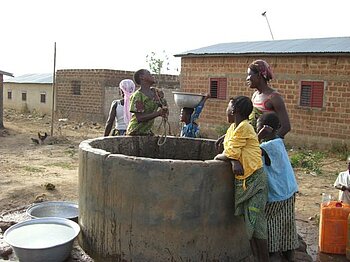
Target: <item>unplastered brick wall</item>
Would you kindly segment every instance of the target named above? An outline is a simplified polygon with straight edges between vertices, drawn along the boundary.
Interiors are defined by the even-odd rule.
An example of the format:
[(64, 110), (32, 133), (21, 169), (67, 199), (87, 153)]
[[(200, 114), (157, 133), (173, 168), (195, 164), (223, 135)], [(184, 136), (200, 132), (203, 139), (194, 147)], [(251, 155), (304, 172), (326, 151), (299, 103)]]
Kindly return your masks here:
[(121, 80), (125, 78), (130, 78), (133, 72), (101, 69), (68, 69), (66, 70), (58, 70), (56, 77), (56, 87), (57, 93), (56, 98), (57, 102), (56, 111), (58, 116), (72, 119), (83, 120), (88, 120), (102, 122), (103, 120), (103, 108), (105, 93), (104, 87), (109, 86), (117, 86)]
[[(251, 97), (254, 90), (250, 90), (246, 83), (248, 65), (256, 59), (264, 59), (271, 65), (276, 78), (271, 82), (271, 86), (279, 91), (284, 98), (291, 122), (292, 130), (289, 137), (303, 142), (317, 143), (317, 138), (322, 138), (323, 143), (329, 142), (350, 143), (350, 107), (348, 103), (350, 96), (350, 56), (344, 55), (319, 55), (296, 55), (294, 56), (237, 56), (215, 57), (181, 57), (181, 91), (203, 93), (210, 91), (210, 78), (227, 78), (227, 89), (226, 100), (214, 99), (208, 100), (202, 113), (199, 122), (203, 130), (215, 137), (215, 128), (226, 123), (225, 111), (228, 99), (233, 96), (244, 95)], [(300, 99), (301, 81), (325, 81), (323, 108), (310, 108), (300, 106)]]
[[(116, 99), (120, 98), (118, 87), (121, 80), (126, 79), (133, 79), (133, 71), (110, 70), (104, 69), (67, 69), (65, 70), (58, 70), (56, 77), (56, 88), (57, 92), (56, 99), (56, 110), (57, 116), (67, 118), (79, 120), (89, 120), (103, 123), (106, 121), (111, 102)], [(171, 100), (172, 89), (173, 90), (179, 89), (179, 77), (176, 75), (164, 75), (156, 76), (156, 77), (164, 91), (168, 99)], [(74, 94), (73, 89), (78, 84), (80, 84), (80, 94)]]

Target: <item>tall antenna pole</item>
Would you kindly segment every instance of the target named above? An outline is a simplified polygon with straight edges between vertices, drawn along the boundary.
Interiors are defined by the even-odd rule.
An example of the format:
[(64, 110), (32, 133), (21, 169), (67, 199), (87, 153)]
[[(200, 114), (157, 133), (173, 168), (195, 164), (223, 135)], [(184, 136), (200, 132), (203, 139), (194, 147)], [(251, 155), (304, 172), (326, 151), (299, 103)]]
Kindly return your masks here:
[(266, 13), (266, 11), (262, 13), (262, 17), (263, 15), (266, 19), (271, 35), (273, 41), (274, 39), (274, 37), (269, 23)]
[(55, 97), (55, 80), (56, 62), (56, 42), (54, 42), (54, 60), (53, 75), (52, 92), (52, 104), (51, 121), (51, 131), (50, 133), (52, 137), (53, 135), (53, 129), (54, 121)]

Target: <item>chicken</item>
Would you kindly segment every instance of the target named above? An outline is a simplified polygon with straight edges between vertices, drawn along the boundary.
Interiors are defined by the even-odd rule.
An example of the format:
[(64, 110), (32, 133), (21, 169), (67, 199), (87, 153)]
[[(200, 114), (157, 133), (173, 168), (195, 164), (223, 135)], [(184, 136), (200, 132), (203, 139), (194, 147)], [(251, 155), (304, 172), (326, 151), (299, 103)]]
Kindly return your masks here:
[(39, 140), (34, 138), (31, 138), (32, 142), (35, 144), (39, 144)]
[(38, 134), (38, 138), (40, 139), (41, 143), (41, 145), (48, 136), (48, 135), (45, 131), (44, 135), (41, 135), (39, 131)]

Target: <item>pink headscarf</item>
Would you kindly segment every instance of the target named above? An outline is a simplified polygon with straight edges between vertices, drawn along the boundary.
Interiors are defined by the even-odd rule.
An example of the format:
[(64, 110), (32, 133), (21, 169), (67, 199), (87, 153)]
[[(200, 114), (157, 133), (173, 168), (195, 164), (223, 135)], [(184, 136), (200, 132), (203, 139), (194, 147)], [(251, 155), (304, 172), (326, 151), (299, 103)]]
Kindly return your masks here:
[(130, 97), (135, 91), (135, 85), (133, 81), (129, 79), (125, 79), (120, 82), (119, 87), (123, 92), (124, 94), (124, 121), (126, 125), (128, 125), (131, 118), (130, 107)]
[(262, 60), (256, 60), (252, 62), (249, 67), (250, 69), (258, 71), (265, 79), (267, 81), (269, 81), (274, 78), (273, 72), (272, 71), (269, 65), (266, 61)]

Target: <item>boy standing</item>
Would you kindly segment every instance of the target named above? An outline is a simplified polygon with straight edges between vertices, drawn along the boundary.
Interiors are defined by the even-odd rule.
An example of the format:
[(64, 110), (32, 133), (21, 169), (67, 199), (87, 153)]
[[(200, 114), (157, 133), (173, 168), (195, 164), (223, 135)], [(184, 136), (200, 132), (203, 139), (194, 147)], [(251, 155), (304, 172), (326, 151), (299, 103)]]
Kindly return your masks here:
[(264, 170), (268, 178), (268, 202), (266, 205), (265, 212), (267, 221), (268, 235), (268, 245), (271, 261), (279, 261), (285, 258), (288, 261), (294, 261), (294, 251), (299, 245), (295, 219), (295, 194), (298, 190), (297, 182), (282, 138), (277, 135), (280, 124), (278, 116), (275, 112), (265, 112), (257, 119), (257, 129), (263, 155)]
[(201, 114), (205, 101), (211, 96), (207, 94), (195, 108), (189, 108), (185, 107), (181, 109), (180, 116), (180, 121), (184, 123), (184, 125), (181, 130), (180, 136), (183, 137), (187, 137), (196, 138), (200, 137), (198, 124), (194, 121), (199, 118), (200, 112)]
[(339, 201), (342, 201), (343, 203), (350, 204), (350, 156), (348, 156), (347, 161), (348, 166), (348, 170), (343, 172), (340, 172), (334, 184), (334, 187), (338, 189), (339, 189)]

